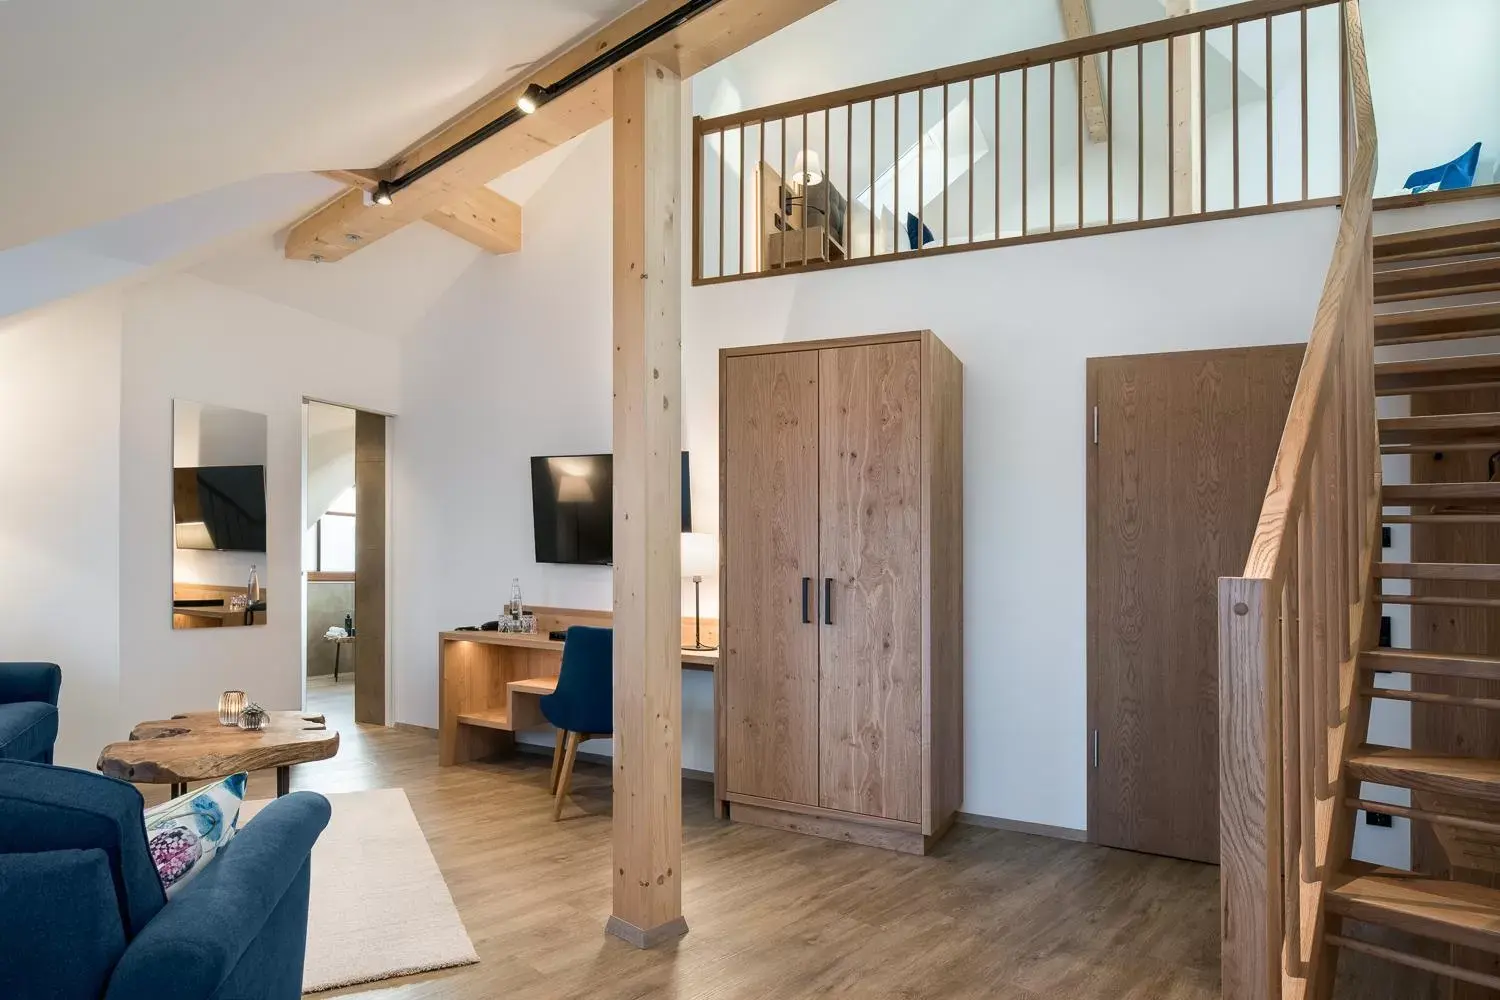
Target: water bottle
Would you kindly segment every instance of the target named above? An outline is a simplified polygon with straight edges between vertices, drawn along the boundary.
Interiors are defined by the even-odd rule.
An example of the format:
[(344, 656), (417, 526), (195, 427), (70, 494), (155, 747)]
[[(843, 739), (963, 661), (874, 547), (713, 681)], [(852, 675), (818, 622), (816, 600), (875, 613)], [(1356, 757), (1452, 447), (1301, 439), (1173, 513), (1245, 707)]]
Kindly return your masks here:
[(508, 607), (508, 613), (516, 622), (518, 626), (523, 612), (523, 601), (519, 578), (513, 578), (511, 589), (510, 601)]

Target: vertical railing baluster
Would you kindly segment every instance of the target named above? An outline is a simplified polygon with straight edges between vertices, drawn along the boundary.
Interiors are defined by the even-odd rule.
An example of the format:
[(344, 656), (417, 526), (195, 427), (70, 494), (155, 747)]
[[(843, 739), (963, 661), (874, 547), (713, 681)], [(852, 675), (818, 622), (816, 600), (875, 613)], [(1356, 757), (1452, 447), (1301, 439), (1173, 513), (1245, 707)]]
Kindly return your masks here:
[(1296, 578), (1295, 548), (1281, 586), (1279, 644), (1280, 657), (1282, 821), (1280, 835), (1282, 850), (1283, 896), (1287, 965), (1297, 968), (1301, 924), (1298, 867), (1301, 826), (1300, 816), (1301, 792), (1299, 779), (1300, 771), (1298, 661), (1295, 582)]
[(1049, 232), (1056, 232), (1056, 189), (1057, 185), (1056, 170), (1056, 61), (1048, 62), (1049, 74), (1048, 166), (1047, 180), (1049, 201)]
[(1312, 545), (1311, 558), (1311, 586), (1307, 591), (1314, 608), (1312, 659), (1306, 665), (1313, 677), (1311, 722), (1314, 751), (1314, 798), (1320, 800), (1327, 797), (1329, 780), (1326, 724), (1328, 692), (1326, 676), (1337, 673), (1337, 662), (1332, 662), (1334, 644), (1330, 642), (1332, 608), (1335, 601), (1330, 589), (1329, 565), (1331, 556), (1329, 515), (1325, 485), (1325, 463), (1322, 442), (1321, 418), (1310, 434), (1310, 446), (1312, 450), (1306, 501)]
[(1231, 105), (1233, 176), (1233, 197), (1232, 208), (1238, 210), (1241, 204), (1240, 177), (1241, 166), (1240, 161), (1239, 83), (1238, 61), (1239, 57), (1239, 22), (1234, 22), (1231, 26)]
[(1113, 66), (1113, 48), (1106, 53), (1106, 71), (1107, 83), (1105, 89), (1107, 140), (1107, 225), (1113, 225), (1115, 220), (1114, 205), (1115, 192), (1114, 149), (1115, 132), (1114, 109), (1115, 84)]
[(727, 150), (727, 129), (720, 129), (719, 134), (719, 168), (718, 189), (719, 211), (718, 272), (721, 277), (727, 273), (727, 267), (725, 259), (725, 243), (727, 226), (725, 185)]
[[(803, 161), (802, 175), (803, 179), (799, 181), (801, 205), (801, 265), (805, 267), (808, 261), (809, 226), (810, 216), (806, 178), (809, 149), (808, 140), (808, 112), (803, 112), (802, 117), (802, 135), (801, 148), (798, 155)], [(793, 159), (793, 169), (796, 170), (796, 158)]]
[(1080, 56), (1077, 61), (1078, 101), (1077, 136), (1077, 227), (1080, 231), (1084, 226), (1085, 196), (1084, 191), (1084, 167), (1085, 127), (1082, 80), (1083, 76), (1084, 57)]
[(1166, 174), (1167, 196), (1167, 215), (1170, 219), (1176, 216), (1176, 138), (1175, 134), (1176, 90), (1175, 84), (1176, 76), (1176, 47), (1174, 37), (1165, 40), (1167, 60), (1166, 93), (1167, 101), (1167, 122), (1166, 135), (1168, 168)]
[(1273, 41), (1273, 21), (1271, 15), (1265, 17), (1266, 75), (1266, 207), (1274, 205), (1274, 112)]
[(786, 264), (787, 243), (790, 237), (791, 227), (791, 219), (786, 204), (789, 191), (789, 181), (786, 158), (787, 150), (787, 120), (783, 116), (780, 120), (780, 169), (777, 181), (777, 215), (781, 220), (782, 230), (778, 267), (784, 271)]
[(1348, 60), (1346, 4), (1342, 2), (1337, 5), (1338, 20), (1339, 54), (1338, 88), (1340, 111), (1340, 151), (1339, 160), (1340, 194), (1347, 193), (1350, 176), (1351, 159), (1349, 138), (1351, 129), (1350, 81)]
[(943, 210), (943, 232), (942, 246), (949, 246), (950, 223), (949, 198), (951, 182), (949, 172), (949, 129), (948, 125), (949, 109), (949, 85), (945, 83), (942, 89), (942, 146)]
[(1309, 140), (1308, 60), (1307, 56), (1308, 38), (1308, 11), (1304, 7), (1300, 13), (1300, 63), (1301, 133), (1302, 176), (1301, 197), (1304, 202), (1309, 199), (1309, 179), (1310, 159), (1308, 146)]
[[(893, 225), (891, 251), (893, 255), (899, 253), (900, 235), (902, 224), (899, 215), (899, 181), (900, 141), (899, 128), (900, 92), (893, 96), (893, 176), (892, 204)], [(920, 157), (920, 140), (918, 153)]]
[(1021, 170), (1021, 219), (1022, 223), (1021, 232), (1022, 237), (1029, 235), (1029, 81), (1030, 66), (1021, 68), (1022, 95), (1021, 122), (1021, 151), (1022, 155)]
[(998, 241), (1002, 234), (1002, 155), (1003, 145), (1001, 135), (1001, 75), (998, 71), (994, 77), (994, 148), (992, 152), (994, 163), (995, 208), (994, 227), (994, 238)]
[(1137, 208), (1136, 221), (1141, 222), (1145, 220), (1144, 196), (1145, 192), (1145, 140), (1144, 117), (1145, 110), (1144, 95), (1144, 44), (1137, 43), (1136, 48), (1137, 80), (1138, 169), (1137, 176)]
[(917, 93), (917, 140), (916, 144), (917, 156), (917, 216), (918, 222), (914, 249), (921, 251), (925, 246), (925, 176), (925, 90), (918, 88)]
[(747, 183), (746, 170), (746, 159), (745, 123), (739, 125), (737, 201), (737, 241), (736, 274), (745, 274), (745, 188)]
[(1207, 79), (1207, 30), (1199, 30), (1198, 61), (1199, 85), (1199, 130), (1198, 140), (1200, 164), (1199, 203), (1199, 212), (1208, 213), (1207, 182), (1208, 178)]
[(975, 100), (974, 77), (968, 80), (968, 104), (969, 108), (968, 139), (968, 220), (966, 242), (971, 244), (975, 242), (975, 196), (975, 146), (974, 137), (977, 130), (977, 108)]
[(1316, 491), (1309, 489), (1304, 492), (1296, 529), (1296, 567), (1298, 694), (1298, 739), (1302, 749), (1298, 780), (1300, 832), (1300, 873), (1303, 881), (1311, 882), (1316, 879), (1315, 791), (1314, 772), (1318, 728), (1315, 724), (1317, 698), (1315, 692), (1320, 685), (1319, 672), (1321, 668), (1315, 629), (1317, 602), (1315, 559), (1316, 555), (1312, 527), (1312, 498)]
[[(844, 245), (845, 259), (853, 259), (853, 216), (852, 211), (854, 203), (852, 181), (853, 136), (853, 102), (846, 102), (846, 177), (844, 223), (841, 235)], [(832, 204), (832, 192), (830, 192), (830, 212)], [(828, 168), (831, 172), (831, 163)]]

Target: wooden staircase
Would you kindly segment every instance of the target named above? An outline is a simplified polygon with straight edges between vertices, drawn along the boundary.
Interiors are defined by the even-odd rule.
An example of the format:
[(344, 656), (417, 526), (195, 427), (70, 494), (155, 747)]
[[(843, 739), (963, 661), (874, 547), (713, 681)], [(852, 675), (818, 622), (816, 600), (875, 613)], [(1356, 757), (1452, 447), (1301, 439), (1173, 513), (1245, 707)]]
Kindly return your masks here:
[[(1369, 723), (1373, 701), (1406, 702), (1427, 719), (1458, 712), (1472, 731), (1476, 715), (1500, 711), (1500, 667), (1479, 628), (1470, 647), (1419, 651), (1379, 647), (1381, 611), (1388, 606), (1449, 617), (1500, 610), (1500, 564), (1468, 552), (1472, 532), (1500, 524), (1500, 406), (1463, 405), (1500, 389), (1500, 339), (1500, 299), (1500, 219), (1375, 237), (1372, 190), (1377, 147), (1358, 2), (1345, 7), (1352, 107), (1350, 176), (1332, 261), (1244, 574), (1220, 580), (1220, 756), (1222, 988), (1229, 1000), (1336, 997), (1338, 955), (1353, 952), (1488, 991), (1500, 991), (1500, 888), (1358, 863), (1350, 857), (1360, 810), (1382, 811), (1429, 827), (1450, 869), (1500, 875), (1500, 761), (1480, 752), (1446, 753), (1371, 744)], [(1383, 558), (1382, 527), (1408, 525), (1452, 561), (1391, 561)], [(1413, 470), (1427, 469), (1441, 451), (1459, 481), (1383, 485), (1381, 457), (1411, 454)], [(1411, 806), (1365, 800), (1362, 783), (1410, 790)], [(1412, 400), (1410, 416), (1377, 416), (1380, 396)], [(1377, 674), (1411, 675), (1411, 688), (1384, 686)]]
[[(1370, 702), (1382, 698), (1454, 710), (1500, 711), (1500, 699), (1433, 690), (1431, 683), (1414, 690), (1378, 686), (1376, 676), (1387, 673), (1500, 683), (1500, 657), (1462, 650), (1426, 651), (1380, 648), (1371, 640), (1380, 605), (1500, 609), (1500, 597), (1386, 593), (1379, 589), (1384, 580), (1500, 584), (1500, 564), (1479, 562), (1379, 562), (1377, 542), (1360, 536), (1383, 525), (1423, 525), (1432, 530), (1500, 524), (1500, 465), (1492, 480), (1378, 485), (1378, 466), (1371, 465), (1370, 495), (1378, 498), (1379, 514), (1367, 518), (1359, 483), (1345, 484), (1334, 497), (1347, 503), (1343, 530), (1357, 539), (1367, 581), (1348, 590), (1352, 622), (1348, 685), (1325, 692), (1329, 745), (1321, 751), (1330, 779), (1295, 808), (1284, 794), (1284, 813), (1334, 809), (1322, 841), (1315, 832), (1306, 866), (1300, 827), (1284, 853), (1284, 872), (1304, 868), (1295, 918), (1289, 905), (1282, 915), (1283, 934), (1294, 925), (1300, 939), (1287, 945), (1280, 996), (1331, 996), (1335, 950), (1351, 951), (1500, 991), (1500, 976), (1433, 957), (1433, 948), (1401, 948), (1365, 933), (1370, 925), (1437, 943), (1500, 955), (1500, 889), (1349, 861), (1356, 813), (1369, 808), (1431, 824), (1445, 845), (1455, 832), (1487, 841), (1500, 862), (1500, 760), (1367, 744)], [(1391, 311), (1369, 317), (1373, 346), (1487, 338), (1500, 334), (1500, 302), (1428, 308), (1424, 301), (1459, 294), (1500, 292), (1500, 220), (1374, 238), (1370, 287)], [(1371, 396), (1394, 397), (1500, 389), (1500, 346), (1480, 344), (1457, 356), (1374, 362)], [(1500, 412), (1481, 411), (1377, 418), (1373, 437), (1382, 455), (1466, 451), (1500, 453)], [(1359, 782), (1409, 789), (1416, 803), (1411, 808), (1366, 800), (1359, 795)], [(1331, 439), (1335, 446), (1357, 446), (1360, 435), (1345, 423)], [(1296, 722), (1300, 736), (1306, 736), (1298, 705), (1283, 706), (1283, 726)], [(1282, 606), (1282, 630), (1305, 600), (1294, 593)], [(1383, 262), (1413, 259), (1435, 262), (1380, 271)], [(1320, 896), (1305, 912), (1299, 900), (1309, 887)]]

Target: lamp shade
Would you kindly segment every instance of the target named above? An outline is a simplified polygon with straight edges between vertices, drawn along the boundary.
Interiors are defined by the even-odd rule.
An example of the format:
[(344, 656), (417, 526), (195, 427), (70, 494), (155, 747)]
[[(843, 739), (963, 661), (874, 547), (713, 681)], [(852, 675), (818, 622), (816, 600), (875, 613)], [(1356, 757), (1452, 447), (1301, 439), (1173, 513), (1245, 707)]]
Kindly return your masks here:
[(681, 574), (684, 578), (703, 577), (716, 575), (718, 568), (718, 548), (716, 535), (705, 533), (682, 533), (681, 538)]
[(815, 185), (821, 182), (823, 176), (821, 158), (819, 153), (814, 150), (804, 150), (796, 155), (792, 181), (804, 187)]

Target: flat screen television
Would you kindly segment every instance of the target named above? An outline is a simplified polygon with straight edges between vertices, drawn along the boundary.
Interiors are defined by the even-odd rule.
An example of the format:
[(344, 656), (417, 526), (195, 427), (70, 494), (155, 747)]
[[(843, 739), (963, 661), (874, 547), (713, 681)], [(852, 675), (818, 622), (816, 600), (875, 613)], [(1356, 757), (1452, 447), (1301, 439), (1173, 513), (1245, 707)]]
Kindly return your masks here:
[[(535, 550), (537, 561), (543, 563), (612, 565), (613, 489), (612, 454), (532, 457), (531, 466)], [(691, 511), (688, 452), (681, 454), (681, 531), (691, 532)]]
[(264, 466), (177, 467), (173, 472), (173, 497), (176, 546), (185, 549), (266, 552), (266, 503)]

